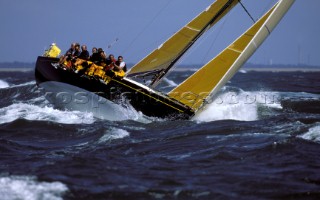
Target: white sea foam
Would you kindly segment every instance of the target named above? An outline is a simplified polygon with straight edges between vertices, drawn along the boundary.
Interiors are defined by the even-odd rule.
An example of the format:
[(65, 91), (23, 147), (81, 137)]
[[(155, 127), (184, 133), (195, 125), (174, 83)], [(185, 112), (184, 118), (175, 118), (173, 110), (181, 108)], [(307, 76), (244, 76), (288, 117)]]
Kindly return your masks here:
[(193, 118), (195, 120), (209, 122), (207, 121), (225, 120), (227, 119), (243, 121), (253, 121), (258, 120), (259, 115), (258, 108), (262, 106), (272, 108), (282, 109), (281, 104), (278, 102), (279, 94), (274, 92), (244, 92), (242, 91), (238, 93), (234, 92), (226, 92), (218, 96), (213, 102), (209, 104)]
[(23, 200), (38, 200), (42, 199), (51, 200), (63, 200), (62, 195), (68, 191), (67, 186), (62, 183), (58, 182), (39, 182), (35, 177), (25, 176), (10, 176), (8, 177), (0, 177), (0, 199), (5, 200), (12, 200), (16, 199)]
[(81, 113), (91, 113), (95, 117), (104, 120), (114, 121), (133, 120), (140, 120), (141, 114), (134, 109), (128, 104), (126, 104), (126, 99), (124, 98), (122, 103), (123, 105), (118, 104), (100, 96), (98, 94), (87, 91), (78, 87), (60, 82), (54, 82), (49, 81), (49, 82), (42, 83), (41, 87), (43, 87), (45, 91), (51, 91), (46, 93), (46, 99), (56, 108), (64, 110), (81, 111)]
[(126, 130), (113, 128), (114, 129), (112, 129), (108, 131), (106, 131), (106, 133), (99, 139), (99, 143), (103, 143), (117, 139), (121, 139), (129, 136), (130, 134)]
[(55, 109), (51, 107), (44, 106), (44, 107), (22, 103), (17, 103), (0, 109), (0, 124), (11, 122), (20, 118), (30, 120), (47, 121), (51, 121), (64, 124), (78, 124), (82, 123), (89, 124), (93, 123), (95, 120), (92, 113), (87, 113), (76, 111), (63, 111)]
[(0, 80), (0, 88), (8, 88), (9, 86), (10, 85), (6, 82), (2, 80)]
[(170, 85), (168, 86), (174, 87), (178, 85), (174, 82), (174, 81), (167, 78), (162, 79), (168, 84)]
[(303, 139), (306, 140), (315, 142), (320, 143), (320, 126), (318, 123), (318, 125), (311, 128), (309, 130), (307, 133), (300, 135), (298, 137)]
[(23, 83), (16, 85), (11, 85), (11, 86), (6, 82), (2, 80), (0, 80), (0, 88), (9, 88), (7, 87), (13, 88), (25, 86), (31, 85), (35, 85), (36, 82), (35, 81), (31, 81), (24, 83)]
[(37, 83), (35, 81), (31, 81), (29, 82), (23, 83), (16, 85), (12, 85), (11, 87), (13, 88), (18, 87), (31, 85), (35, 85)]
[(150, 120), (143, 115), (142, 113), (135, 110), (133, 106), (132, 107), (129, 103), (125, 103), (127, 104), (123, 106), (125, 107), (120, 107), (120, 105), (118, 111), (122, 113), (123, 119), (121, 120), (131, 120), (138, 121), (144, 123), (150, 123)]

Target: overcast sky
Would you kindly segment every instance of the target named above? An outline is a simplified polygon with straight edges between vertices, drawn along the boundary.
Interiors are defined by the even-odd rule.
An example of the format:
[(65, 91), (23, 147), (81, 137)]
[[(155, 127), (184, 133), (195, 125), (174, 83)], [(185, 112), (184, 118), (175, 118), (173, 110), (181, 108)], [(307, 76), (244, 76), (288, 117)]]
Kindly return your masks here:
[[(0, 0), (0, 21), (1, 25), (0, 40), (0, 62), (10, 62), (14, 61), (29, 62), (35, 62), (37, 56), (42, 54), (49, 45), (55, 41), (64, 53), (73, 41), (88, 45), (90, 50), (93, 46), (104, 48), (109, 53), (123, 56), (128, 63), (136, 63), (158, 46), (212, 3), (215, 0), (94, 0), (90, 1), (84, 0)], [(271, 63), (278, 64), (295, 64), (302, 63), (320, 66), (320, 13), (320, 0), (296, 0), (294, 5), (272, 34), (248, 62), (263, 64)], [(181, 64), (193, 64), (204, 63), (208, 61), (249, 27), (253, 23), (242, 8), (238, 6), (223, 20), (217, 26), (207, 33), (183, 60)], [(276, 0), (242, 0), (244, 4), (255, 19), (262, 15)]]

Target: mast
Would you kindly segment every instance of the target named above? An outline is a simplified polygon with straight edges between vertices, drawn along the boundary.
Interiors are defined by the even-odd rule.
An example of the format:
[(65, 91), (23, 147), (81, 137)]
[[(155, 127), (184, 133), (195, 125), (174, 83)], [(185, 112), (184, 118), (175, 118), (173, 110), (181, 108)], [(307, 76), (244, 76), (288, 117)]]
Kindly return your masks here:
[(150, 86), (155, 87), (157, 86), (159, 82), (170, 70), (180, 59), (195, 43), (206, 31), (210, 29), (213, 23), (227, 10), (235, 0), (229, 0), (218, 12), (196, 36), (193, 40), (191, 40), (188, 44), (174, 60), (172, 60), (168, 67), (163, 70), (159, 73), (158, 73), (150, 85)]
[(171, 97), (196, 110), (203, 106), (204, 102), (211, 96), (217, 93), (234, 75), (239, 69), (270, 34), (294, 2), (294, 0), (279, 0), (270, 10), (253, 25), (242, 35), (224, 50), (216, 57), (210, 61), (199, 70), (167, 94)]
[(130, 77), (144, 75), (142, 76), (154, 75), (151, 85), (154, 88), (159, 82), (176, 63), (205, 32), (212, 27), (234, 7), (238, 2), (238, 0), (217, 0), (213, 3), (209, 7), (171, 37), (158, 48), (156, 49), (130, 69), (127, 76)]

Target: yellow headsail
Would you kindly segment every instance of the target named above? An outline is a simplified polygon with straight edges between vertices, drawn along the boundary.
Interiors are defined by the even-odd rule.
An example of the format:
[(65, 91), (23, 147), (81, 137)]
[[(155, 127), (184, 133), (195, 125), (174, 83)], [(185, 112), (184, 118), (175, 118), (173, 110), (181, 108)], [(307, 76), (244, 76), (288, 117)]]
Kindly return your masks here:
[(171, 68), (174, 63), (184, 54), (203, 33), (214, 25), (238, 3), (238, 0), (217, 0), (210, 6), (204, 11), (185, 26), (176, 33), (158, 48), (130, 69), (130, 71), (126, 74), (131, 75), (138, 74), (146, 72), (166, 70), (167, 68)]
[(199, 70), (169, 93), (169, 96), (189, 106), (195, 110), (197, 110), (201, 107), (208, 96), (213, 95), (220, 90), (220, 89), (239, 69), (261, 44), (278, 23), (293, 3), (295, 0), (281, 0), (272, 7), (272, 8), (241, 36), (228, 47), (224, 50), (216, 57), (205, 65)]

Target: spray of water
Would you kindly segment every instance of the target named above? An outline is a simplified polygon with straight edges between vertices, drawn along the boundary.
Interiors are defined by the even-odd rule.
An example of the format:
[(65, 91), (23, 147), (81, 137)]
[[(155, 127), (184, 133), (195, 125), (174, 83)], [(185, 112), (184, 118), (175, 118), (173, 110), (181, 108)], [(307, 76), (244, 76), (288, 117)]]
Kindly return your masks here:
[(6, 82), (2, 80), (0, 80), (0, 88), (8, 88), (9, 86), (10, 85)]
[(196, 115), (193, 119), (194, 120), (202, 122), (206, 122), (220, 120), (229, 120), (250, 121), (254, 121), (259, 119), (259, 107), (265, 107), (281, 109), (281, 105), (278, 100), (279, 98), (279, 94), (274, 92), (246, 92), (242, 91), (238, 92), (231, 91), (227, 91), (219, 95), (215, 99)]

